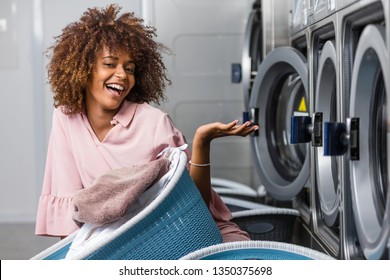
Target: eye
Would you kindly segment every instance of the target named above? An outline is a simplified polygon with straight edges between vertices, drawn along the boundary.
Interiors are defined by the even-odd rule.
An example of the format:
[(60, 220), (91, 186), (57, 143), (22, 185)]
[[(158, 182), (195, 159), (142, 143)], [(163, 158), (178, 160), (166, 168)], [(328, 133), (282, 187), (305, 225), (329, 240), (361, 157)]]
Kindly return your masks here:
[(126, 72), (130, 74), (134, 74), (135, 70), (134, 67), (128, 67), (124, 69), (126, 70)]
[(104, 63), (105, 67), (106, 66), (111, 68), (116, 66), (115, 65), (111, 63)]

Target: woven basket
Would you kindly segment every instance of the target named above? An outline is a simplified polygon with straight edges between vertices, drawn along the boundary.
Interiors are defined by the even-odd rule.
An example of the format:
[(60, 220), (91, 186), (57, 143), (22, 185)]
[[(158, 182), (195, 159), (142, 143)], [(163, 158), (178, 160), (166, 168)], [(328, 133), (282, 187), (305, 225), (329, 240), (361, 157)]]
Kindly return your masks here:
[(234, 222), (243, 230), (247, 232), (252, 240), (262, 240), (277, 241), (291, 243), (293, 238), (295, 221), (299, 215), (299, 211), (292, 209), (285, 208), (269, 207), (270, 208), (247, 210), (232, 213)]
[[(76, 259), (92, 259), (105, 260), (112, 259), (116, 260), (129, 259), (149, 260), (156, 259), (166, 260), (171, 259), (177, 259), (193, 251), (222, 242), (221, 234), (199, 192), (185, 167), (188, 159), (183, 151), (180, 155), (180, 163), (173, 177), (156, 199), (138, 214), (114, 231), (97, 245), (91, 247), (77, 255)], [(74, 233), (36, 256), (32, 259), (60, 259), (64, 258), (76, 233)]]
[(232, 242), (215, 245), (193, 252), (180, 259), (185, 260), (335, 260), (330, 256), (315, 250), (297, 245), (280, 242), (270, 241), (239, 241), (237, 242)]

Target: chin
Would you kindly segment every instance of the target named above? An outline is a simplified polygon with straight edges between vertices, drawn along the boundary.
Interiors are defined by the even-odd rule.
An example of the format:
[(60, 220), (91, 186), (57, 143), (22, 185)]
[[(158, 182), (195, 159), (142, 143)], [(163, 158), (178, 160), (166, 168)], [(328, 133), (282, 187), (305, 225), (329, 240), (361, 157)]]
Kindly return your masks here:
[(123, 101), (119, 102), (107, 102), (104, 107), (107, 110), (115, 110), (119, 109)]

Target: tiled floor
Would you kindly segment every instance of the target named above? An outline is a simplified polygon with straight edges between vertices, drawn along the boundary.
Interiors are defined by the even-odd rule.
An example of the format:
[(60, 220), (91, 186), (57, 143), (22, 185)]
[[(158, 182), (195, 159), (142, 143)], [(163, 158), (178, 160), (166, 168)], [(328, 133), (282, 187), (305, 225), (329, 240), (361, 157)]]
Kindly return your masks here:
[(59, 238), (43, 237), (39, 237), (34, 235), (35, 224), (31, 223), (27, 224), (0, 224), (0, 260), (27, 260), (34, 256), (38, 253), (49, 247), (60, 240)]

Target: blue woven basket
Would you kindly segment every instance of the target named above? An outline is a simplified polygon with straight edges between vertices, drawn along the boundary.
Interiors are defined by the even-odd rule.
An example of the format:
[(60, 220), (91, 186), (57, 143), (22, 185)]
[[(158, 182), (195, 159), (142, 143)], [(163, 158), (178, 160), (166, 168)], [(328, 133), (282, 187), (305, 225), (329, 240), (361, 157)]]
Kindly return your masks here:
[(247, 232), (252, 240), (265, 240), (292, 243), (295, 222), (300, 212), (294, 209), (273, 207), (264, 208), (262, 209), (256, 209), (233, 212), (233, 221), (243, 230)]
[[(205, 247), (221, 243), (222, 239), (220, 232), (215, 223), (197, 188), (185, 168), (186, 160), (185, 153), (181, 153), (179, 167), (170, 182), (153, 202), (133, 218), (117, 229), (97, 246), (86, 251), (79, 255), (79, 259), (117, 260), (128, 259), (148, 260), (157, 259), (178, 259), (187, 254)], [(64, 258), (74, 237), (73, 234), (35, 257), (32, 259), (60, 259)]]
[(184, 260), (335, 260), (330, 256), (315, 250), (297, 245), (282, 242), (270, 241), (242, 241), (238, 242), (232, 242), (214, 245), (191, 253), (181, 258)]

